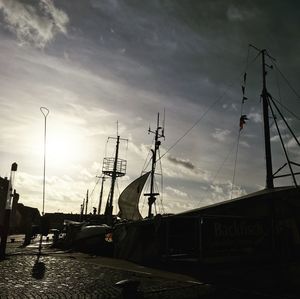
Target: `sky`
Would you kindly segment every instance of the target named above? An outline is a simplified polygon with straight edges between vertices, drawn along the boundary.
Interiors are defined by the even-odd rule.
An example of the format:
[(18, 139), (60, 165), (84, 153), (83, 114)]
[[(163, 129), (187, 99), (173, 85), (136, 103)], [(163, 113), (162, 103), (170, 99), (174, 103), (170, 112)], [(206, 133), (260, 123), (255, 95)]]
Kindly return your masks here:
[[(118, 134), (124, 139), (121, 143), (120, 158), (127, 160), (127, 174), (118, 180), (114, 202), (114, 212), (118, 212), (117, 195), (144, 170), (153, 137), (148, 131), (149, 126), (155, 131), (157, 112), (162, 119), (165, 110), (165, 140), (161, 139), (160, 154), (164, 156), (157, 165), (157, 185), (161, 194), (155, 207), (158, 213), (176, 213), (222, 201), (265, 188), (265, 165), (260, 97), (262, 88), (261, 59), (256, 50), (247, 45), (252, 44), (261, 49), (266, 49), (276, 61), (266, 58), (268, 66), (267, 83), (270, 94), (285, 108), (281, 110), (299, 139), (300, 91), (297, 84), (300, 76), (300, 2), (289, 0), (285, 1), (163, 0), (142, 1), (134, 0), (39, 0), (0, 0), (0, 177), (9, 176), (11, 163), (18, 162), (14, 185), (23, 204), (41, 209), (43, 187), (44, 119), (39, 107), (47, 107), (50, 111), (47, 120), (45, 212), (67, 212), (78, 213), (88, 188), (90, 193), (89, 211), (98, 204), (100, 184), (96, 184), (101, 173), (103, 158), (114, 156), (115, 140), (107, 138)], [(285, 162), (274, 120), (270, 118), (274, 172)], [(283, 138), (292, 161), (300, 163), (299, 148), (277, 114)], [(243, 73), (247, 71), (245, 94), (248, 99), (242, 106)], [(241, 111), (249, 117), (243, 129), (239, 131)], [(140, 209), (143, 215), (147, 215), (147, 200), (143, 197), (140, 202)], [(292, 184), (290, 179), (275, 181), (276, 186)], [(103, 201), (107, 200), (110, 183), (106, 180)]]

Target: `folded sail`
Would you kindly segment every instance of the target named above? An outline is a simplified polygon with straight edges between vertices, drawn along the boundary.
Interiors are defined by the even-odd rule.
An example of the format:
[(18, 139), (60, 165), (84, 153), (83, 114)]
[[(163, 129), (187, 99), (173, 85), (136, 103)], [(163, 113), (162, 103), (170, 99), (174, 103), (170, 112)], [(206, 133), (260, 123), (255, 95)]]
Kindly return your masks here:
[(119, 213), (119, 217), (123, 219), (133, 220), (137, 220), (142, 219), (142, 217), (138, 209), (139, 199), (142, 191), (150, 172), (148, 172), (134, 181), (126, 187), (120, 195), (118, 202), (119, 207), (120, 211)]

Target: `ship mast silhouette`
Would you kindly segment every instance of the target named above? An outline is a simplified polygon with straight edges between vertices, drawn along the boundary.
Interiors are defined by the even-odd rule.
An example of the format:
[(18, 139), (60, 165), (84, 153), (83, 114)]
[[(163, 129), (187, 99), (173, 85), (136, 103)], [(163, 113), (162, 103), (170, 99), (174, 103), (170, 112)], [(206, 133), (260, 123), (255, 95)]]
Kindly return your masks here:
[[(266, 49), (258, 49), (255, 45), (248, 45), (258, 51), (262, 58), (262, 74), (263, 86), (261, 95), (262, 101), (263, 111), (264, 133), (265, 152), (266, 160), (266, 189), (274, 189), (274, 178), (280, 178), (290, 176), (292, 177), (294, 185), (298, 188), (297, 182), (295, 176), (300, 174), (299, 172), (293, 172), (292, 165), (296, 166), (300, 166), (300, 164), (295, 162), (291, 161), (288, 155), (277, 121), (275, 114), (274, 109), (275, 108), (285, 124), (287, 128), (293, 137), (296, 143), (300, 146), (300, 144), (297, 138), (287, 122), (285, 118), (276, 104), (272, 96), (267, 89), (266, 78), (267, 74), (266, 67), (273, 69), (273, 66), (266, 63), (266, 55), (274, 64), (276, 61), (268, 52)], [(270, 136), (269, 113), (269, 108), (272, 115), (280, 140), (285, 156), (287, 162), (282, 166), (274, 173), (272, 167), (272, 158)], [(278, 175), (278, 173), (286, 166), (288, 166), (290, 173), (288, 174)]]
[(119, 152), (120, 142), (121, 140), (125, 141), (129, 141), (126, 139), (120, 138), (120, 137), (117, 129), (117, 137), (110, 137), (109, 136), (108, 141), (111, 139), (116, 140), (116, 144), (115, 155), (114, 157), (105, 157), (103, 160), (103, 164), (102, 173), (107, 176), (111, 176), (111, 186), (110, 191), (105, 210), (105, 214), (107, 218), (107, 224), (112, 225), (113, 211), (113, 202), (116, 179), (125, 175), (126, 173), (127, 161), (124, 159), (120, 159), (119, 156)]
[(163, 126), (160, 126), (160, 120), (159, 118), (160, 116), (158, 112), (157, 119), (157, 125), (155, 131), (151, 130), (150, 126), (147, 133), (149, 134), (151, 133), (155, 135), (154, 142), (154, 149), (151, 149), (152, 155), (152, 163), (150, 175), (150, 191), (149, 193), (145, 193), (144, 196), (148, 196), (148, 207), (149, 205), (148, 212), (148, 217), (150, 218), (153, 216), (152, 211), (152, 207), (156, 200), (156, 196), (160, 195), (159, 194), (159, 193), (154, 192), (154, 178), (156, 166), (157, 158), (157, 153), (161, 144), (160, 138), (165, 138), (164, 131), (164, 120), (163, 122)]

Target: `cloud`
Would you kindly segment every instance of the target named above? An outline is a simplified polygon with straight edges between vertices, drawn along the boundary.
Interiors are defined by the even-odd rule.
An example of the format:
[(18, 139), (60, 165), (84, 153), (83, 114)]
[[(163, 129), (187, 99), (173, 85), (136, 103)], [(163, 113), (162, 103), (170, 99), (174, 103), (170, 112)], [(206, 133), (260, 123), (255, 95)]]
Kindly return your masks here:
[[(298, 146), (298, 144), (294, 138), (292, 138), (287, 142), (286, 146), (290, 148), (296, 148), (294, 147)], [(300, 136), (297, 137), (298, 142), (300, 142)]]
[(188, 194), (177, 189), (169, 186), (167, 186), (166, 189), (167, 193), (168, 191), (170, 192), (174, 195), (178, 196), (179, 197), (184, 198), (188, 197)]
[(250, 148), (250, 146), (248, 142), (244, 141), (240, 141), (240, 145), (241, 145), (247, 148)]
[(184, 166), (182, 167), (186, 168), (190, 170), (194, 170), (195, 169), (195, 165), (190, 161), (188, 160), (182, 159), (169, 155), (167, 158), (169, 161), (177, 165)]
[[(279, 135), (275, 135), (271, 137), (270, 140), (272, 142), (279, 142), (280, 140), (280, 139)], [(282, 138), (284, 139), (290, 137), (290, 135), (288, 134), (282, 134)]]
[(245, 190), (239, 186), (234, 185), (233, 187), (231, 182), (228, 181), (222, 184), (211, 184), (210, 186), (210, 190), (208, 198), (208, 200), (212, 203), (220, 202), (241, 196), (246, 194)]
[(255, 123), (261, 123), (262, 121), (262, 117), (260, 113), (252, 112), (247, 115), (248, 119), (250, 119)]
[(231, 131), (226, 129), (224, 130), (217, 128), (215, 129), (215, 133), (212, 134), (213, 137), (219, 141), (225, 141), (227, 137), (231, 132)]
[(35, 6), (12, 0), (0, 0), (0, 9), (3, 13), (3, 17), (7, 28), (12, 32), (16, 34), (17, 38), (21, 44), (32, 44), (39, 48), (43, 48), (54, 38), (57, 33), (67, 34), (67, 29), (66, 27), (69, 21), (67, 14), (54, 6), (53, 1), (49, 0), (43, 0), (39, 1), (39, 5)]
[(244, 8), (242, 8), (242, 9), (232, 5), (227, 9), (227, 18), (231, 21), (242, 21), (246, 20), (255, 16), (255, 15), (254, 11), (247, 10)]

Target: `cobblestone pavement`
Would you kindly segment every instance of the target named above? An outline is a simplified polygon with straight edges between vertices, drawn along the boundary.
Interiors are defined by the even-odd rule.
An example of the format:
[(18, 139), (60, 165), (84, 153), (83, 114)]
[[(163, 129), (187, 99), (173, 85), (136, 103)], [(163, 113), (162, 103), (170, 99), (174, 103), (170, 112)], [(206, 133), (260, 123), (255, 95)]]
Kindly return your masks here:
[(192, 298), (206, 298), (205, 294), (209, 294), (211, 288), (207, 285), (194, 283), (186, 281), (170, 279), (149, 274), (138, 271), (132, 271), (124, 269), (118, 269), (97, 263), (97, 258), (88, 257), (87, 255), (80, 255), (57, 252), (50, 250), (44, 250), (45, 254), (40, 257), (39, 261), (45, 265), (45, 273), (43, 277), (39, 279), (33, 277), (33, 268), (38, 257), (33, 254), (33, 248), (19, 249), (15, 246), (10, 245), (7, 250), (8, 254), (6, 259), (0, 262), (0, 298), (98, 298), (102, 299), (115, 298), (123, 298), (121, 294), (121, 290), (115, 286), (116, 282), (126, 279), (138, 280), (140, 283), (139, 292), (143, 298), (173, 298), (187, 299)]
[[(188, 276), (148, 268), (120, 260), (91, 256), (86, 254), (60, 251), (47, 248), (50, 243), (44, 243), (41, 256), (39, 260), (45, 267), (44, 277), (38, 277), (33, 270), (37, 260), (37, 251), (38, 247), (36, 243), (20, 249), (21, 241), (17, 240), (13, 243), (8, 243), (7, 250), (7, 258), (0, 262), (0, 298), (48, 298), (52, 299), (61, 298), (80, 298), (88, 299), (92, 298), (109, 299), (113, 298), (128, 299), (194, 299), (198, 298), (205, 299), (286, 299), (300, 298), (291, 292), (287, 292), (283, 295), (275, 292), (268, 293), (222, 286), (213, 286), (201, 283)], [(125, 279), (129, 279), (140, 282), (137, 297), (130, 296), (124, 297), (120, 288), (116, 288), (116, 283)]]

